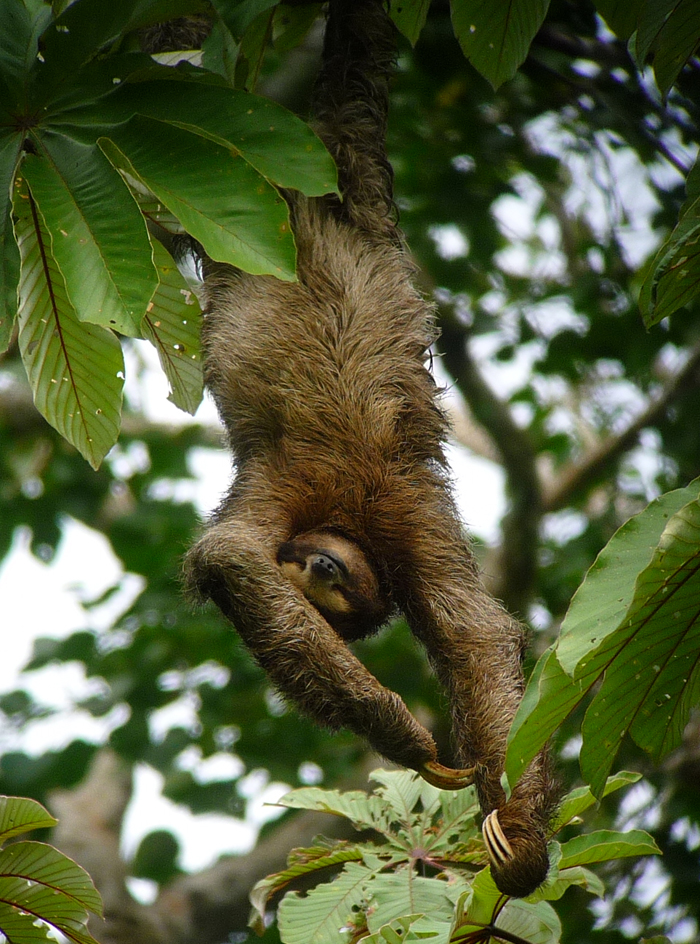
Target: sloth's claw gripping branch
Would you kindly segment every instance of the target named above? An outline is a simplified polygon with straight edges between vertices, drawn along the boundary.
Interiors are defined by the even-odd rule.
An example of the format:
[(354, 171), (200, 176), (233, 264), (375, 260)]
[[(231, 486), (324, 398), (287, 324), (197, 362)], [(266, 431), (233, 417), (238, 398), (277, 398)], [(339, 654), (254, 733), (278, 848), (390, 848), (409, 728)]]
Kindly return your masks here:
[(427, 761), (418, 769), (420, 774), (429, 784), (444, 790), (457, 790), (462, 789), (473, 784), (475, 767), (459, 769), (449, 768), (435, 761)]

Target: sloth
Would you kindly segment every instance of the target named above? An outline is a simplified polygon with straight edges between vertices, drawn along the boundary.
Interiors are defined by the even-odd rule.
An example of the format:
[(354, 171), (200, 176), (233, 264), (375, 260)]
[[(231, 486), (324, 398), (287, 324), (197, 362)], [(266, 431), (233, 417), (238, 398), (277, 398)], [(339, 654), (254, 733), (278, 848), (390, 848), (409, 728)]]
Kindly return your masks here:
[[(426, 360), (436, 334), (432, 310), (413, 286), (413, 269), (398, 229), (385, 143), (389, 76), (394, 55), (393, 27), (381, 0), (331, 0), (321, 69), (314, 97), (318, 132), (338, 163), (341, 197), (309, 198), (286, 192), (297, 243), (298, 282), (288, 283), (205, 261), (204, 376), (224, 423), (235, 466), (234, 484), (185, 561), (185, 581), (196, 598), (214, 600), (281, 693), (318, 724), (331, 729), (350, 728), (387, 759), (419, 772), (429, 783), (452, 791), (474, 783), (484, 816), (483, 834), (495, 881), (505, 895), (528, 896), (545, 878), (548, 870), (547, 827), (555, 802), (545, 754), (535, 759), (507, 799), (501, 785), (507, 733), (522, 696), (523, 629), (482, 587), (475, 559), (455, 509), (443, 451), (447, 425)], [(450, 702), (458, 769), (440, 764), (435, 741), (396, 694), (381, 685), (348, 648), (348, 643), (375, 633), (395, 612), (401, 612), (426, 651)]]

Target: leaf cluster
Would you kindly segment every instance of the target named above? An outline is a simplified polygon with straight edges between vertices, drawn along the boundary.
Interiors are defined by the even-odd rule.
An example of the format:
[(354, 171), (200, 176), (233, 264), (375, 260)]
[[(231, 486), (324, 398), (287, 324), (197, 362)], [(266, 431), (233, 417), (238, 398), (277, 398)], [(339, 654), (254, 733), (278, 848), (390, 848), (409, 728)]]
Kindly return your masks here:
[[(279, 930), (283, 944), (347, 944), (352, 941), (376, 944), (429, 939), (445, 944), (452, 942), (484, 942), (499, 938), (515, 942), (557, 942), (562, 929), (549, 901), (558, 899), (575, 884), (596, 895), (604, 895), (603, 883), (587, 866), (621, 857), (655, 854), (659, 850), (649, 835), (639, 830), (623, 833), (606, 830), (577, 836), (561, 844), (553, 842), (550, 848), (552, 867), (546, 884), (526, 900), (511, 900), (498, 891), (490, 875), (485, 849), (476, 825), (478, 806), (473, 788), (457, 792), (441, 791), (425, 783), (414, 772), (375, 770), (369, 777), (378, 784), (373, 794), (306, 788), (293, 791), (278, 802), (289, 808), (322, 811), (347, 818), (356, 829), (379, 832), (380, 841), (359, 843), (318, 841), (313, 847), (291, 851), (287, 868), (259, 882), (251, 894), (253, 909), (252, 925), (261, 931), (270, 899), (304, 878), (305, 884), (332, 868), (337, 873), (331, 882), (317, 885), (303, 895), (288, 890), (278, 907)], [(558, 812), (555, 833), (595, 803), (590, 790), (582, 788), (565, 797)], [(637, 780), (637, 775), (620, 774), (608, 781), (605, 792), (610, 793)]]
[(24, 798), (1, 796), (0, 801), (0, 847), (0, 889), (0, 930), (8, 944), (39, 944), (50, 939), (58, 931), (74, 944), (98, 944), (87, 930), (88, 911), (102, 916), (102, 901), (88, 874), (80, 866), (49, 844), (27, 840), (15, 841), (6, 846), (7, 841), (25, 833), (54, 826), (57, 821), (36, 801)]

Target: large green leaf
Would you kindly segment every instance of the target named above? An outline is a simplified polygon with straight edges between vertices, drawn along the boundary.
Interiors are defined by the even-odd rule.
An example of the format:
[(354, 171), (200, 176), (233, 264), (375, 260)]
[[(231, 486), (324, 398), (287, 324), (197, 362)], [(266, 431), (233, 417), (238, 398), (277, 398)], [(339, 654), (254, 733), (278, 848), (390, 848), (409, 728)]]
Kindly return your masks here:
[(672, 491), (651, 502), (645, 509), (622, 525), (598, 556), (575, 595), (564, 620), (557, 649), (558, 660), (567, 673), (573, 674), (580, 664), (595, 654), (608, 637), (619, 630), (625, 631), (624, 619), (633, 601), (638, 574), (652, 561), (659, 540), (669, 520), (685, 505), (698, 496), (700, 484), (692, 484), (685, 488)]
[[(580, 760), (582, 773), (597, 795), (610, 769), (622, 736), (630, 730), (636, 742), (651, 754), (656, 762), (680, 745), (691, 708), (700, 703), (700, 499), (684, 505), (667, 523), (651, 562), (638, 577), (633, 601), (628, 612), (624, 632), (629, 639), (606, 672), (604, 681), (587, 711), (582, 728), (583, 742)], [(690, 490), (698, 492), (697, 483)]]
[(154, 241), (153, 248), (157, 271), (160, 281), (142, 326), (144, 336), (149, 339), (157, 350), (160, 362), (171, 386), (170, 401), (183, 410), (193, 415), (202, 399), (203, 385), (200, 342), (201, 312), (197, 298), (179, 271), (175, 263), (160, 243)]
[(84, 908), (102, 915), (102, 901), (86, 871), (76, 863), (52, 846), (44, 843), (26, 841), (12, 844), (0, 851), (0, 878), (15, 877), (36, 883), (63, 894), (72, 899)]
[(526, 57), (533, 39), (543, 22), (549, 5), (549, 0), (502, 0), (496, 3), (491, 0), (451, 0), (452, 18), (455, 33), (464, 53), (478, 71), (496, 88), (513, 76)]
[(330, 813), (348, 818), (358, 829), (372, 828), (386, 831), (389, 827), (391, 820), (384, 802), (378, 796), (368, 796), (364, 791), (353, 791), (343, 792), (315, 787), (303, 787), (295, 790), (285, 795), (278, 801), (279, 805), (294, 809), (304, 809)]
[(196, 134), (201, 134), (237, 152), (262, 175), (281, 187), (297, 189), (311, 196), (337, 191), (337, 172), (332, 159), (320, 140), (308, 126), (285, 108), (266, 99), (237, 90), (191, 81), (145, 82), (124, 85), (115, 98), (113, 107), (123, 110), (124, 117), (136, 114), (179, 125)]
[(39, 36), (51, 20), (51, 8), (48, 4), (38, 3), (24, 3), (20, 0), (4, 0), (0, 5), (0, 70), (4, 80), (19, 97), (23, 94), (27, 74), (36, 66)]
[(591, 864), (626, 857), (634, 857), (644, 855), (660, 855), (661, 851), (651, 836), (646, 831), (633, 829), (626, 832), (611, 830), (599, 830), (575, 837), (561, 846), (561, 858), (559, 862), (560, 869)]
[[(597, 803), (596, 797), (592, 793), (589, 787), (578, 787), (568, 793), (562, 800), (558, 806), (552, 828), (554, 833), (572, 821), (576, 817)], [(603, 793), (603, 797), (622, 788), (633, 784), (639, 781), (642, 775), (635, 772), (622, 771), (608, 778)]]
[(390, 0), (389, 11), (392, 19), (399, 30), (409, 41), (412, 45), (416, 43), (426, 21), (431, 0)]
[(97, 326), (80, 322), (67, 296), (63, 277), (52, 253), (50, 236), (39, 211), (23, 185), (16, 190), (14, 204), (16, 219), (15, 230), (21, 258), (19, 322), (19, 346), (37, 408), (47, 420), (96, 468), (118, 437), (123, 379), (123, 360), (119, 343), (112, 333)]
[(280, 935), (285, 944), (347, 944), (347, 935), (344, 929), (355, 915), (368, 895), (368, 885), (376, 872), (359, 863), (350, 862), (335, 880), (311, 889), (303, 899), (296, 893), (288, 893), (279, 905), (278, 916)]
[(700, 42), (700, 8), (695, 0), (655, 0), (642, 6), (637, 30), (630, 47), (639, 69), (643, 69), (647, 56), (652, 54), (654, 70), (658, 86), (663, 94), (667, 93), (681, 70)]
[(676, 227), (657, 252), (647, 271), (639, 296), (639, 305), (646, 326), (651, 327), (693, 300), (700, 292), (700, 251), (698, 247), (700, 240), (700, 195), (697, 190), (696, 180), (700, 175), (698, 171), (700, 165), (697, 161), (689, 174), (686, 183), (688, 198), (681, 211)]
[[(176, 215), (189, 234), (200, 242), (209, 256), (217, 261), (226, 262), (257, 274), (271, 274), (286, 280), (295, 279), (295, 253), (286, 204), (272, 186), (238, 155), (182, 128), (137, 116), (125, 126), (109, 131), (109, 138), (100, 138), (100, 145), (113, 163), (141, 181)], [(206, 162), (210, 177), (202, 178), (202, 162)]]
[(250, 894), (250, 900), (254, 910), (251, 926), (258, 931), (262, 931), (269, 900), (288, 884), (296, 879), (351, 861), (362, 861), (364, 849), (358, 845), (339, 841), (331, 847), (323, 845), (302, 849), (294, 849), (290, 854), (287, 868), (281, 871), (268, 876), (256, 884)]
[(590, 689), (603, 669), (603, 665), (594, 664), (586, 675), (573, 679), (563, 669), (558, 659), (556, 647), (550, 647), (539, 659), (528, 682), (524, 696), (519, 706), (509, 732), (505, 768), (506, 777), (512, 789), (522, 773), (565, 719)]
[(696, 565), (698, 551), (695, 514), (699, 484), (695, 483), (654, 500), (645, 510), (624, 524), (601, 552), (575, 596), (564, 621), (558, 645), (544, 653), (536, 665), (511, 728), (506, 765), (507, 778), (511, 786), (563, 720), (605, 671), (607, 676), (584, 720), (584, 740), (581, 756), (582, 770), (596, 796), (602, 792), (622, 735), (636, 717), (633, 733), (636, 741), (659, 757), (677, 742), (690, 704), (697, 702), (697, 674), (690, 662), (694, 650), (699, 644), (693, 622), (698, 598)]
[(277, 4), (278, 0), (212, 0), (212, 4), (235, 38), (240, 40), (247, 29), (258, 16)]
[(19, 280), (19, 253), (13, 231), (11, 215), (11, 185), (19, 158), (21, 146), (21, 135), (0, 131), (0, 353), (5, 351), (10, 341), (14, 321), (17, 311), (17, 292)]
[(15, 836), (37, 829), (50, 828), (56, 825), (57, 821), (40, 803), (31, 799), (16, 797), (0, 796), (0, 844)]
[(454, 913), (454, 905), (448, 893), (447, 883), (417, 876), (411, 866), (407, 866), (392, 874), (383, 875), (372, 884), (372, 907), (367, 914), (367, 923), (370, 931), (375, 932), (382, 926), (404, 915), (422, 914), (448, 922)]
[(637, 27), (640, 12), (646, 0), (594, 0), (597, 10), (617, 36), (627, 40)]
[(97, 147), (81, 145), (61, 135), (48, 133), (41, 136), (41, 155), (27, 155), (22, 170), (52, 238), (53, 254), (65, 280), (68, 296), (80, 320), (114, 329), (128, 336), (140, 336), (141, 322), (159, 280), (151, 259), (151, 247), (144, 220), (137, 205), (120, 176)]
[(7, 939), (7, 944), (45, 944), (47, 939), (46, 928), (36, 923), (43, 920), (60, 931), (74, 944), (96, 944), (86, 927), (87, 914), (84, 908), (74, 900), (48, 887), (30, 883), (27, 879), (1, 876), (0, 881), (0, 930)]

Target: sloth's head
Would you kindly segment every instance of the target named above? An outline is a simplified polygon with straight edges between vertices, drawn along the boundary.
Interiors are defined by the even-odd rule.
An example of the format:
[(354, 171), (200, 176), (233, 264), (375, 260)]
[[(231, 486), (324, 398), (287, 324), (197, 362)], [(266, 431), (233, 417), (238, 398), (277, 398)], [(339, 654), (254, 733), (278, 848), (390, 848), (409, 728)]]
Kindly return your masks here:
[(281, 545), (277, 554), (277, 562), (285, 575), (316, 608), (332, 627), (345, 639), (358, 639), (374, 633), (387, 618), (390, 608), (380, 591), (377, 577), (360, 548), (351, 541), (331, 532), (319, 531), (304, 533)]

